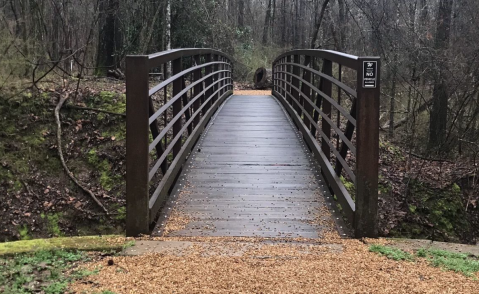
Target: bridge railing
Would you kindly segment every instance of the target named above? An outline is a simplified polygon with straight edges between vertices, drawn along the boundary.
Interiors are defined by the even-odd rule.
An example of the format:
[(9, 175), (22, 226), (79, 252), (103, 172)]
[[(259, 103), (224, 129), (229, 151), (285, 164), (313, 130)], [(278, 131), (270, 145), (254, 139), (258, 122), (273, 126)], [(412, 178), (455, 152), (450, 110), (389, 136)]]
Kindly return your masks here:
[[(322, 172), (343, 213), (352, 225), (356, 237), (375, 237), (378, 233), (378, 221), (377, 217), (378, 197), (379, 124), (380, 72), (380, 59), (376, 57), (359, 57), (328, 50), (296, 50), (282, 54), (273, 62), (273, 94), (286, 108), (321, 167)], [(345, 73), (350, 73), (345, 78)]]
[[(222, 52), (210, 49), (177, 49), (150, 55), (128, 56), (126, 60), (127, 129), (127, 187), (126, 191), (127, 207), (126, 232), (128, 236), (136, 236), (140, 234), (148, 234), (159, 210), (163, 206), (188, 155), (210, 119), (219, 106), (233, 92), (232, 69), (231, 58)], [(153, 85), (154, 79), (150, 77), (153, 72), (167, 72), (171, 69), (171, 76)]]

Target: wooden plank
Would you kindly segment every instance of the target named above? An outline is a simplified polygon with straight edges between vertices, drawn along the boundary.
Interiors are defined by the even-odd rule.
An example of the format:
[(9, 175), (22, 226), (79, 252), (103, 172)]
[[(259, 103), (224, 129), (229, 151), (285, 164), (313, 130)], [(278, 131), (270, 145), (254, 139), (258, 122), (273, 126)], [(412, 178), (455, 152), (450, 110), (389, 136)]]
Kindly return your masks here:
[[(298, 132), (293, 126), (274, 97), (268, 96), (232, 96), (211, 121), (190, 156), (166, 206), (164, 212), (175, 210), (191, 220), (183, 230), (169, 234), (173, 236), (249, 236), (272, 237), (318, 237), (323, 228), (315, 221), (319, 208), (325, 206), (324, 194), (329, 195), (317, 165)], [(162, 231), (164, 224), (160, 222), (154, 230), (154, 234)]]

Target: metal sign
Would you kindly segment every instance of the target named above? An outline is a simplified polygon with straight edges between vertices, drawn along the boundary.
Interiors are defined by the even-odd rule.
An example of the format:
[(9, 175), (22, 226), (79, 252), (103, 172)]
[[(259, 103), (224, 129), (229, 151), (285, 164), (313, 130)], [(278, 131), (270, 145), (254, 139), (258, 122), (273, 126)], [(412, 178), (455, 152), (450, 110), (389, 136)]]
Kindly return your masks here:
[(363, 88), (377, 88), (377, 61), (364, 61), (363, 64)]

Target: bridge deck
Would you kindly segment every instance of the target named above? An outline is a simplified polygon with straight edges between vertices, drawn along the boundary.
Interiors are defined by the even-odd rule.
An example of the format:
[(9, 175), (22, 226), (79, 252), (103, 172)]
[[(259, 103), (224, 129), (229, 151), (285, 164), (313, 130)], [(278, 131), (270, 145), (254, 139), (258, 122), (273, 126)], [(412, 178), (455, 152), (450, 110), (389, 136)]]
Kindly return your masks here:
[(325, 192), (324, 182), (316, 165), (297, 131), (276, 99), (271, 96), (232, 96), (213, 118), (191, 155), (163, 213), (166, 217), (160, 220), (153, 233), (154, 235), (181, 236), (247, 236), (270, 237), (296, 237), (317, 238), (326, 230), (334, 229), (334, 223), (326, 206), (326, 197), (330, 197), (329, 192)]

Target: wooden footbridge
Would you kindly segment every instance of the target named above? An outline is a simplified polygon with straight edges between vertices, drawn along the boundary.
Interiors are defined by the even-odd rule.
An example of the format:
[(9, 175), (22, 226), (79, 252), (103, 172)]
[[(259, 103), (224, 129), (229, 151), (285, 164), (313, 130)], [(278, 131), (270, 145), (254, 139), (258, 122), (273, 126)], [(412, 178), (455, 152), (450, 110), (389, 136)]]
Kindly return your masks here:
[[(128, 56), (127, 64), (127, 236), (143, 234), (164, 234), (165, 220), (174, 215), (186, 219), (183, 226), (168, 236), (228, 236), (291, 237), (320, 237), (328, 224), (335, 223), (342, 233), (349, 232), (355, 237), (377, 237), (379, 130), (380, 60), (376, 57), (359, 57), (326, 50), (296, 50), (282, 54), (273, 63), (273, 95), (257, 96), (234, 96), (233, 75), (233, 61), (227, 54), (211, 49), (178, 49), (145, 56)], [(170, 67), (172, 72), (171, 76), (159, 82), (150, 77), (152, 72), (167, 72)]]

